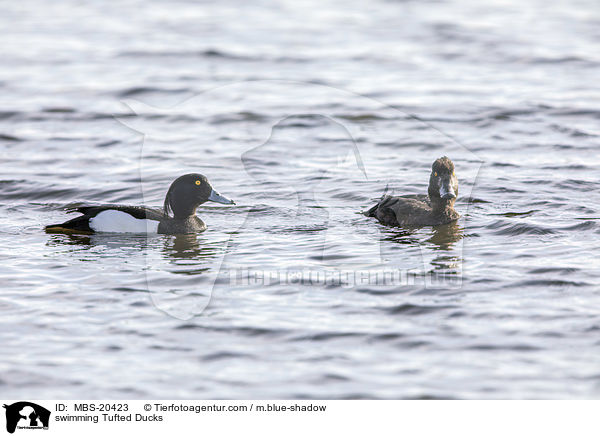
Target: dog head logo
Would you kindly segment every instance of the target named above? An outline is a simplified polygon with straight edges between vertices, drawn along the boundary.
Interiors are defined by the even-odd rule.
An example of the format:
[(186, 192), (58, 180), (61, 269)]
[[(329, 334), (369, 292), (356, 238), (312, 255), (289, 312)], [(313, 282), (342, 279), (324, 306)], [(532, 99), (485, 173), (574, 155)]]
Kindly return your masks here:
[(48, 429), (50, 414), (51, 412), (45, 408), (33, 403), (24, 401), (2, 406), (6, 409), (6, 428), (9, 433), (14, 433), (15, 429)]

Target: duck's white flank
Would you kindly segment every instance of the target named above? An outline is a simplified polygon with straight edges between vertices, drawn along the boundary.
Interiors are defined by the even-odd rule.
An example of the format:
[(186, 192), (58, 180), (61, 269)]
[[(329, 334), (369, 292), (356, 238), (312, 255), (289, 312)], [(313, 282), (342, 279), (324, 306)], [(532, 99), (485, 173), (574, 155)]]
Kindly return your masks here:
[(138, 219), (124, 212), (115, 210), (109, 210), (98, 213), (95, 217), (89, 219), (89, 225), (91, 229), (97, 232), (139, 233), (157, 233), (158, 229), (159, 221), (144, 219)]

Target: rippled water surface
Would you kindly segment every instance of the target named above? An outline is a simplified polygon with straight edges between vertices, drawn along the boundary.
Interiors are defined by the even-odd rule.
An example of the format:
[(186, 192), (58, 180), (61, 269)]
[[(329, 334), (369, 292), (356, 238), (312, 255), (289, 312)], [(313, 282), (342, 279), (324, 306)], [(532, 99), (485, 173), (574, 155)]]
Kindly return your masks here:
[[(3, 397), (68, 398), (596, 398), (600, 396), (600, 265), (597, 248), (600, 237), (600, 88), (600, 9), (595, 1), (507, 1), (241, 2), (127, 1), (109, 5), (101, 2), (6, 2), (0, 20), (3, 61), (0, 70), (0, 342), (0, 391)], [(170, 181), (187, 171), (205, 173), (218, 191), (236, 201), (235, 207), (207, 203), (197, 210), (209, 229), (196, 236), (97, 235), (45, 235), (42, 226), (66, 220), (65, 206), (88, 202), (161, 205)], [(457, 207), (463, 216), (456, 225), (417, 229), (386, 228), (359, 214), (384, 192), (425, 194), (431, 162), (444, 154), (453, 159), (461, 186)], [(369, 274), (383, 269), (401, 274), (393, 283), (378, 283)]]

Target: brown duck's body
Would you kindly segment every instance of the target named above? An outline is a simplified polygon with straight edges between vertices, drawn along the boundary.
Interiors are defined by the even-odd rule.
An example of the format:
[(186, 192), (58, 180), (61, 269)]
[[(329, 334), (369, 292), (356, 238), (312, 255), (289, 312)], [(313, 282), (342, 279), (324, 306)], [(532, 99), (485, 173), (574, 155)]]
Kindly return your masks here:
[(384, 196), (378, 204), (365, 213), (366, 216), (377, 218), (382, 224), (394, 226), (409, 227), (434, 226), (445, 224), (455, 221), (460, 218), (460, 214), (450, 206), (439, 209), (432, 209), (431, 204), (427, 196)]
[(459, 219), (461, 215), (453, 208), (458, 194), (458, 181), (454, 173), (454, 164), (446, 157), (442, 157), (433, 163), (427, 195), (385, 196), (374, 206), (367, 211), (365, 215), (379, 220), (382, 224), (395, 226), (408, 227), (437, 226), (450, 223)]

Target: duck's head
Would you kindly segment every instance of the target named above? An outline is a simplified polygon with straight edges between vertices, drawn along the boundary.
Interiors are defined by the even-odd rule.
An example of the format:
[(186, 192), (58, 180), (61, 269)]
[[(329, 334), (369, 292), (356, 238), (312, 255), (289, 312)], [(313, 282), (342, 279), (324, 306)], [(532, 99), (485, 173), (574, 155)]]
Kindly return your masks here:
[(453, 206), (458, 194), (458, 180), (455, 174), (454, 164), (449, 158), (444, 156), (438, 159), (433, 163), (429, 183), (428, 193), (432, 206), (445, 208), (447, 206)]
[(221, 195), (213, 189), (205, 176), (197, 173), (191, 173), (179, 177), (172, 183), (166, 195), (164, 203), (164, 211), (167, 216), (172, 212), (175, 218), (185, 218), (194, 215), (198, 206), (208, 201), (211, 201), (224, 204), (235, 204), (233, 201)]

